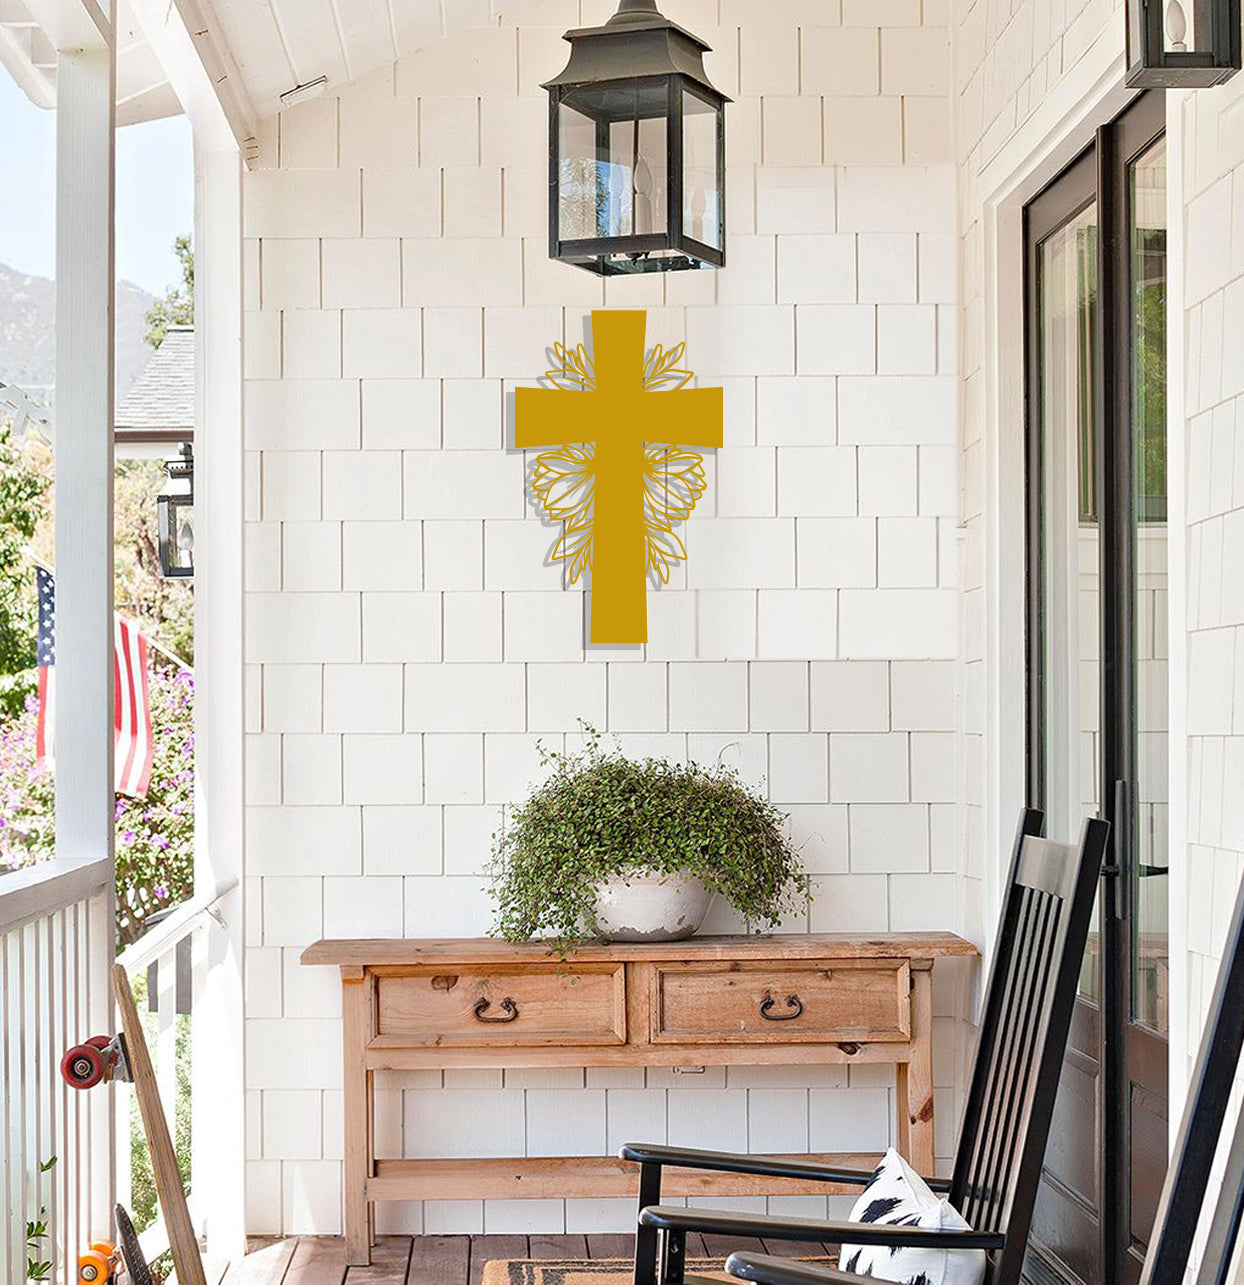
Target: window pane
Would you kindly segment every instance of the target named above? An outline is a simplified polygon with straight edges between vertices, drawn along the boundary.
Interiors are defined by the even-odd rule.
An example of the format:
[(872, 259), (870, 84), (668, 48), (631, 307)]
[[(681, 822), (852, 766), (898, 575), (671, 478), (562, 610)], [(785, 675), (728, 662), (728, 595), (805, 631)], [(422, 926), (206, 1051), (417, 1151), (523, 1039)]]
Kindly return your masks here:
[[(1078, 836), (1082, 818), (1099, 812), (1099, 601), (1098, 542), (1093, 465), (1096, 435), (1094, 390), (1097, 227), (1096, 206), (1089, 207), (1043, 241), (1039, 252), (1042, 478), (1042, 597), (1045, 801), (1048, 835), (1064, 838)], [(1089, 998), (1099, 997), (1098, 934), (1092, 931), (1080, 989)]]
[(1132, 924), (1132, 1007), (1135, 1020), (1164, 1034), (1168, 1033), (1168, 727), (1167, 589), (1165, 316), (1166, 312), (1165, 142), (1156, 143), (1130, 168), (1130, 266), (1132, 389), (1131, 425), (1134, 456), (1134, 505), (1136, 553), (1136, 779), (1133, 846), (1134, 914)]

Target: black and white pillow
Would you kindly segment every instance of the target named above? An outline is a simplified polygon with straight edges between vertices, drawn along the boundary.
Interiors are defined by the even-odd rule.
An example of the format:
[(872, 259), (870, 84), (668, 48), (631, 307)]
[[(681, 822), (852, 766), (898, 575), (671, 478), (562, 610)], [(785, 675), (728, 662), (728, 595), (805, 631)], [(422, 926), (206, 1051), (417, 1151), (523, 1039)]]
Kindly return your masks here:
[[(946, 1200), (938, 1197), (894, 1149), (888, 1150), (850, 1213), (851, 1222), (907, 1226), (933, 1230), (967, 1230), (971, 1227)], [(984, 1251), (847, 1245), (840, 1247), (840, 1263), (843, 1270), (896, 1283), (917, 1284), (957, 1284), (966, 1287), (984, 1282), (986, 1262)]]

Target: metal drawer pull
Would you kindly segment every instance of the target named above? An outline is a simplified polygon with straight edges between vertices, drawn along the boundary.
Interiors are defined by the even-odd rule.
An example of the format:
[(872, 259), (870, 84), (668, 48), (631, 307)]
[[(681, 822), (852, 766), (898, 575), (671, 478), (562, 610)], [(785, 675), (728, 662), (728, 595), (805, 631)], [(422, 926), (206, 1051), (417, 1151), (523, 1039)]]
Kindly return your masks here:
[(486, 1023), (510, 1023), (519, 1017), (519, 1010), (511, 998), (507, 996), (501, 1001), (500, 1006), (503, 1014), (495, 1016), (490, 1016), (485, 1013), (491, 1008), (491, 1003), (487, 998), (481, 997), (476, 1003), (473, 1009), (474, 1016), (478, 1021)]
[(777, 1003), (768, 990), (759, 1004), (760, 1015), (763, 1019), (771, 1021), (784, 1021), (799, 1017), (803, 1011), (803, 1005), (797, 994), (791, 994), (786, 997), (785, 1004), (788, 1008), (788, 1013), (777, 1014), (770, 1013)]

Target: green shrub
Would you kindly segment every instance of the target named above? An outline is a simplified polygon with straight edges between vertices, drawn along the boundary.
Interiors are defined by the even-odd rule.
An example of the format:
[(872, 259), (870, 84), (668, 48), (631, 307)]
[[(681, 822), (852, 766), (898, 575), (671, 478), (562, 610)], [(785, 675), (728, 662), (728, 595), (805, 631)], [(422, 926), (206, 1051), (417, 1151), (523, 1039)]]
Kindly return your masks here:
[(598, 733), (587, 726), (588, 739), (583, 752), (567, 756), (539, 747), (542, 764), (554, 771), (509, 817), (503, 832), (495, 837), (489, 884), (498, 907), (495, 931), (513, 942), (547, 937), (563, 950), (595, 933), (596, 886), (609, 877), (651, 873), (692, 875), (726, 899), (752, 928), (775, 929), (785, 914), (806, 909), (810, 885), (782, 828), (786, 816), (763, 796), (745, 786), (734, 769), (718, 765), (711, 768), (653, 758), (636, 761), (602, 747)]

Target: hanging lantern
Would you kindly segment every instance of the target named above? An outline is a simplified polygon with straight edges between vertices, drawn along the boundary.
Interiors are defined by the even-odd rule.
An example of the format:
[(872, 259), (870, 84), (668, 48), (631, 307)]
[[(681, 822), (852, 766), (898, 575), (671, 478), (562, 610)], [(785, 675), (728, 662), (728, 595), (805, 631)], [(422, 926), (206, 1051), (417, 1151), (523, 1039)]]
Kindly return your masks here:
[(1241, 67), (1241, 31), (1240, 0), (1127, 0), (1127, 86), (1139, 88), (1196, 88), (1214, 86), (1232, 77)]
[(185, 578), (194, 576), (193, 477), (193, 457), (191, 444), (183, 443), (179, 455), (166, 461), (165, 466), (169, 480), (157, 500), (158, 534), (158, 550), (161, 572), (165, 578)]
[(659, 13), (653, 0), (620, 0), (618, 11), (603, 27), (567, 31), (572, 54), (564, 71), (544, 85), (550, 97), (550, 257), (605, 275), (722, 267), (725, 261), (725, 97), (710, 83), (702, 63), (709, 46)]

